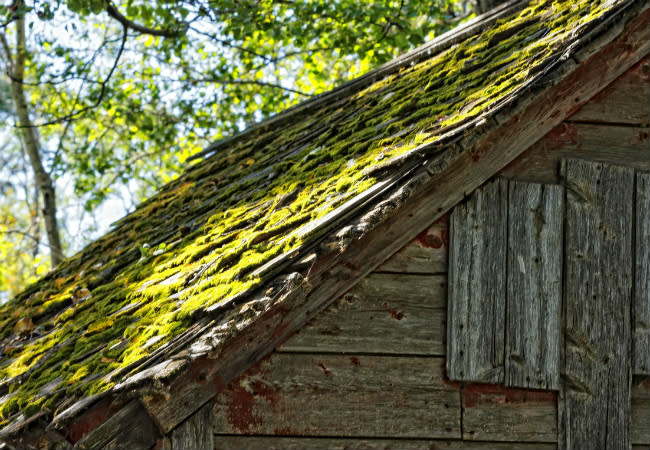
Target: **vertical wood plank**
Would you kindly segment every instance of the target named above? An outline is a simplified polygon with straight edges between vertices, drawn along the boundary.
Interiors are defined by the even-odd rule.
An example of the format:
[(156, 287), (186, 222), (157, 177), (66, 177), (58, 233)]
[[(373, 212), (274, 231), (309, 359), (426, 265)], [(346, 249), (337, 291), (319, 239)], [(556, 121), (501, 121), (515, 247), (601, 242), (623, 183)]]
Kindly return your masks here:
[(451, 244), (450, 252), (447, 371), (450, 379), (483, 382), (503, 383), (504, 379), (503, 359), (504, 355), (504, 336), (506, 277), (507, 181), (499, 179), (477, 190), (467, 202), (456, 207), (451, 216)]
[(576, 160), (566, 160), (563, 169), (566, 187), (565, 301), (566, 305), (565, 362), (564, 431), (565, 435), (560, 437), (560, 447), (570, 449), (599, 448), (630, 448), (629, 426), (630, 422), (631, 346), (632, 246), (634, 171), (627, 168)]
[(633, 307), (633, 373), (650, 375), (650, 173), (637, 173), (636, 188), (636, 228), (635, 257), (636, 261), (635, 268), (635, 293)]
[(210, 450), (214, 448), (213, 423), (212, 402), (207, 403), (172, 431), (170, 439), (171, 443), (171, 449), (176, 450), (185, 450), (208, 449)]
[(509, 189), (508, 224), (507, 293), (505, 371), (505, 384), (509, 386), (542, 389), (559, 389), (559, 365), (562, 261), (563, 231), (564, 191), (561, 186), (511, 182)]

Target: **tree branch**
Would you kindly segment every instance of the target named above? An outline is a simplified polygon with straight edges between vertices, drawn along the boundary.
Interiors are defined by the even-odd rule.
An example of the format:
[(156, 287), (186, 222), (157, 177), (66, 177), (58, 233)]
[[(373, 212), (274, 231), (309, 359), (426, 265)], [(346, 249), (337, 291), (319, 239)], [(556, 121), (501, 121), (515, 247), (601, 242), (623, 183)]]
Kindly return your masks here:
[(211, 78), (194, 78), (186, 80), (194, 84), (199, 83), (212, 83), (224, 85), (254, 85), (274, 88), (279, 89), (299, 95), (308, 97), (315, 96), (312, 94), (283, 86), (278, 84), (266, 82), (251, 80), (226, 80)]
[[(123, 34), (120, 46), (114, 62), (106, 78), (101, 83), (100, 94), (96, 101), (91, 105), (82, 108), (57, 119), (42, 123), (29, 125), (29, 127), (40, 127), (52, 125), (74, 120), (78, 120), (82, 114), (97, 107), (102, 101), (106, 91), (106, 87), (116, 68), (123, 53), (128, 35), (128, 28), (123, 26)], [(15, 125), (19, 128), (23, 128), (26, 126), (20, 125)]]
[(5, 54), (5, 57), (7, 61), (7, 73), (10, 77), (13, 76), (13, 67), (14, 63), (12, 54), (10, 49), (4, 32), (0, 34), (0, 43), (2, 47)]
[(38, 246), (44, 245), (52, 252), (56, 252), (61, 259), (66, 258), (60, 251), (55, 249), (51, 246), (40, 241), (40, 239), (33, 235), (27, 232), (21, 230), (15, 229), (9, 229), (7, 230), (0, 230), (0, 234), (5, 234), (9, 235), (12, 234), (16, 234), (27, 238), (35, 242)]
[(122, 24), (124, 28), (132, 30), (142, 34), (146, 34), (154, 36), (169, 37), (178, 37), (184, 35), (187, 29), (188, 24), (183, 24), (182, 28), (175, 30), (160, 30), (146, 27), (130, 20), (120, 13), (110, 1), (106, 1), (106, 10), (109, 15), (110, 16)]

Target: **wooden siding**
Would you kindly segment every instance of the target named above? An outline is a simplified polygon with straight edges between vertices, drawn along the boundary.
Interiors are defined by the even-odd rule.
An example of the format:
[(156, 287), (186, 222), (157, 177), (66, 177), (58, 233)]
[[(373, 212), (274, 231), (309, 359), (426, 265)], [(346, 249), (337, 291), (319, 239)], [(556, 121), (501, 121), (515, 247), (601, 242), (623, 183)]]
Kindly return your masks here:
[(495, 382), (515, 387), (558, 389), (561, 330), (562, 210), (564, 191), (562, 187), (513, 182), (501, 179), (474, 192), (465, 204), (458, 205), (451, 214), (451, 223), (448, 324), (448, 352), (447, 365), (449, 377), (457, 381)]
[(418, 235), (410, 244), (405, 246), (392, 256), (375, 270), (377, 272), (386, 272), (420, 274), (445, 274), (447, 271), (447, 263), (449, 239), (448, 238), (448, 214), (444, 216)]
[(447, 275), (431, 275), (374, 273), (363, 279), (347, 293), (306, 325), (282, 346), (283, 352), (311, 352), (372, 353), (406, 355), (444, 355), (444, 322), (446, 318), (446, 299)]
[(500, 176), (511, 179), (534, 182), (555, 184), (561, 182), (560, 171), (560, 163), (563, 158), (576, 158), (626, 166), (647, 171), (650, 167), (650, 129), (646, 126), (641, 127), (606, 124), (590, 124), (570, 122), (564, 122), (558, 125), (500, 172)]
[(447, 438), (460, 437), (460, 387), (447, 383), (444, 376), (444, 358), (408, 358), (400, 357), (288, 354), (276, 353), (261, 362), (218, 397), (215, 406), (215, 432), (222, 434), (242, 433), (263, 434), (388, 437), (426, 437)]
[(559, 364), (561, 333), (561, 296), (563, 231), (562, 218), (564, 191), (561, 186), (542, 185), (530, 183), (510, 182), (508, 199), (507, 296), (505, 344), (505, 385), (541, 389), (560, 389)]
[(635, 276), (634, 299), (632, 307), (634, 320), (633, 325), (633, 372), (637, 374), (650, 375), (650, 173), (638, 173), (636, 183), (636, 204), (635, 243), (634, 247), (635, 253)]
[(634, 183), (634, 170), (592, 162), (567, 160), (564, 168), (567, 194), (566, 214), (565, 287), (566, 317), (565, 378), (564, 414), (565, 432), (563, 447), (569, 449), (600, 448), (629, 448), (631, 361), (632, 244)]
[[(332, 336), (325, 323), (347, 323), (348, 300), (346, 294), (311, 321), (308, 329), (304, 329), (286, 342), (275, 354), (250, 370), (229, 387), (229, 394), (217, 397), (213, 411), (215, 415), (215, 449), (370, 449), (402, 448), (409, 449), (431, 448), (450, 449), (555, 449), (557, 440), (557, 412), (556, 395), (551, 392), (447, 381), (442, 370), (444, 346), (427, 356), (398, 356), (384, 352), (408, 352), (409, 339), (390, 331), (390, 324), (398, 329), (402, 324), (390, 312), (383, 310), (380, 291), (371, 283), (364, 283), (354, 288), (356, 311), (374, 311), (375, 316), (363, 326), (368, 331), (377, 326), (382, 332), (367, 331), (375, 337), (371, 340), (352, 338), (347, 341), (356, 348), (355, 353), (340, 354), (331, 343)], [(430, 367), (440, 378), (431, 385), (457, 392), (456, 412), (463, 422), (463, 433), (450, 438), (436, 437), (449, 431), (438, 430), (430, 423), (417, 432), (427, 436), (406, 438), (392, 432), (391, 436), (382, 435), (373, 422), (409, 421), (412, 412), (401, 414), (403, 409), (413, 409), (420, 405), (414, 385), (432, 374), (416, 372), (423, 367)], [(646, 448), (650, 441), (650, 383), (644, 382), (632, 387), (632, 417), (630, 435), (635, 448)], [(409, 367), (408, 388), (389, 389), (383, 394), (392, 398), (381, 398), (376, 389), (385, 381), (376, 381), (380, 376), (393, 381), (403, 376)], [(417, 314), (432, 315), (445, 300), (434, 294), (428, 302), (420, 304)], [(374, 364), (378, 372), (370, 377), (371, 383), (363, 376), (351, 377), (355, 368), (367, 361)], [(403, 278), (411, 283), (428, 283), (446, 277), (404, 273)], [(347, 392), (354, 391), (351, 398), (341, 395), (326, 402), (317, 398), (339, 388)], [(297, 357), (301, 358), (303, 370), (298, 370), (294, 361), (285, 369), (275, 369), (280, 361), (290, 361)], [(369, 275), (381, 283), (388, 279), (397, 280), (400, 274), (375, 273)], [(366, 419), (360, 421), (351, 413), (359, 408), (355, 402), (365, 405)], [(435, 325), (437, 340), (444, 343), (445, 327), (442, 320), (439, 326)], [(385, 300), (393, 304), (401, 299), (393, 291), (386, 291)], [(310, 347), (303, 347), (303, 330), (312, 335)], [(319, 415), (329, 416), (326, 429), (321, 429)], [(343, 331), (337, 334), (342, 340), (349, 331)], [(409, 246), (422, 246), (416, 238)], [(391, 317), (383, 323), (377, 317)], [(318, 339), (322, 337), (323, 347), (318, 347)], [(395, 405), (395, 396), (399, 394), (399, 405)], [(449, 411), (445, 407), (442, 413), (448, 417)], [(298, 429), (290, 429), (293, 424), (299, 424)], [(339, 382), (344, 379), (344, 387), (340, 388)], [(307, 425), (299, 425), (307, 417)]]
[(650, 122), (650, 56), (646, 56), (583, 106), (568, 119), (575, 121), (628, 124), (649, 126)]
[(455, 262), (450, 266), (449, 279), (448, 344), (449, 353), (455, 356), (447, 359), (447, 372), (452, 380), (502, 383), (504, 379), (504, 325), (506, 301), (506, 252), (507, 206), (508, 186), (507, 181), (497, 180), (476, 191), (469, 201), (456, 207), (451, 214), (450, 233), (450, 260)]

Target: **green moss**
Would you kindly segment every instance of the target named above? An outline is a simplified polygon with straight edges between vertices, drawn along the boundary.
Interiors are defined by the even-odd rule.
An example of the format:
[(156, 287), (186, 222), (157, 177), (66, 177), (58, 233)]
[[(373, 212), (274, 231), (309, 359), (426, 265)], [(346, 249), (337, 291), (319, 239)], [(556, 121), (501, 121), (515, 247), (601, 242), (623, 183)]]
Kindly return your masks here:
[[(387, 76), (361, 91), (294, 118), (280, 126), (270, 126), (233, 141), (231, 146), (190, 169), (115, 225), (114, 230), (71, 258), (37, 284), (0, 309), (0, 341), (12, 338), (15, 324), (22, 318), (32, 318), (44, 336), (5, 351), (0, 362), (0, 382), (27, 372), (45, 356), (49, 358), (20, 384), (12, 384), (12, 394), (0, 407), (0, 427), (18, 410), (32, 412), (45, 408), (53, 412), (62, 399), (109, 390), (115, 381), (102, 377), (147, 356), (188, 328), (200, 310), (260, 285), (267, 280), (253, 276), (256, 270), (276, 257), (320, 237), (319, 230), (303, 233), (303, 228), (378, 182), (362, 174), (391, 158), (439, 140), (442, 128), (453, 127), (483, 114), (521, 86), (540, 67), (546, 66), (556, 47), (560, 49), (580, 26), (607, 12), (603, 2), (585, 1), (565, 2), (537, 0), (513, 16), (431, 58)], [(61, 377), (61, 387), (45, 397), (37, 396), (44, 384)], [(144, 256), (140, 250), (145, 242), (151, 246)], [(152, 254), (165, 243), (162, 254)]]

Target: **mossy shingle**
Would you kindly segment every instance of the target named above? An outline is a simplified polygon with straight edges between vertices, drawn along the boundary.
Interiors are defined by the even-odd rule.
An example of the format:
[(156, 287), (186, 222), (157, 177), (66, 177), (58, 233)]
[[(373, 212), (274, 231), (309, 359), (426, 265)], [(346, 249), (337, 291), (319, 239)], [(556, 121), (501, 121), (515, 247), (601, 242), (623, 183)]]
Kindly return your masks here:
[(60, 266), (0, 309), (0, 384), (0, 428), (21, 411), (56, 410), (62, 402), (104, 391), (120, 381), (110, 375), (146, 356), (187, 329), (198, 311), (267, 282), (254, 271), (279, 255), (297, 248), (311, 238), (300, 230), (378, 182), (370, 170), (386, 160), (438, 140), (442, 132), (488, 113), (567, 47), (579, 29), (607, 12), (618, 2), (536, 0), (512, 16), (426, 60), (400, 70), (351, 95), (327, 102), (307, 115), (298, 115), (280, 128), (260, 127), (190, 169), (122, 220), (111, 231)]

